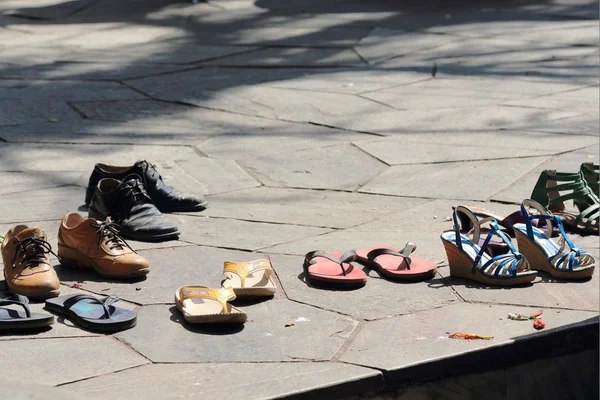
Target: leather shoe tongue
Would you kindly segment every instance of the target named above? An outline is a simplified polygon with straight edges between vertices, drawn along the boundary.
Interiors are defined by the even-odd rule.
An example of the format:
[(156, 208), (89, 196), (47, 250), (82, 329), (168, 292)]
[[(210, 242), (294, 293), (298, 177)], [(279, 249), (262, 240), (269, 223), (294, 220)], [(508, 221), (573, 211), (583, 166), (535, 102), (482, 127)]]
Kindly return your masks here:
[(46, 234), (41, 228), (37, 227), (30, 227), (32, 228), (27, 228), (23, 230), (16, 235), (17, 240), (24, 240), (24, 239), (32, 237), (45, 238), (48, 236)]

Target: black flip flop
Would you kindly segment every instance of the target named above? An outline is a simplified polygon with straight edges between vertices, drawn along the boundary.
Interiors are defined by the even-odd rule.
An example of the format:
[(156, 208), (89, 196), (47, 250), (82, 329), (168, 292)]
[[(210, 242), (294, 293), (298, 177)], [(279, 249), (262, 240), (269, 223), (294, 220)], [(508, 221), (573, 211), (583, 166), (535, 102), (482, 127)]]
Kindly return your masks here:
[(101, 300), (89, 295), (81, 294), (76, 294), (57, 297), (46, 300), (45, 307), (48, 311), (65, 316), (78, 326), (91, 331), (106, 332), (115, 332), (131, 328), (136, 325), (137, 318), (137, 314), (133, 311), (112, 306), (120, 299), (111, 295)]
[(55, 321), (54, 316), (49, 314), (31, 313), (29, 305), (29, 301), (27, 297), (17, 294), (13, 294), (9, 297), (4, 299), (0, 299), (0, 306), (7, 305), (16, 305), (20, 306), (25, 310), (17, 310), (0, 307), (0, 331), (15, 331), (44, 328), (52, 325)]

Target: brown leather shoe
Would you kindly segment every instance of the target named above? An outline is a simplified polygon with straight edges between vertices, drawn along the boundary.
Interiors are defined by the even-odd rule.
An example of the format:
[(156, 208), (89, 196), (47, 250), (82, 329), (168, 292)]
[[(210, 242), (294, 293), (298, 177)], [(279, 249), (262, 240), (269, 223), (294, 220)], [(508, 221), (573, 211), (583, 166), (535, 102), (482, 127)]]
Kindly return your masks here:
[(119, 226), (108, 219), (104, 222), (89, 218), (85, 218), (77, 213), (66, 214), (61, 223), (58, 234), (58, 255), (64, 267), (91, 267), (100, 275), (111, 278), (130, 278), (142, 276), (149, 272), (149, 262), (130, 248), (128, 244), (119, 235)]
[(24, 225), (17, 225), (7, 232), (1, 246), (4, 268), (4, 275), (10, 290), (15, 293), (35, 299), (43, 299), (57, 296), (60, 292), (60, 283), (55, 271), (52, 266), (49, 254), (53, 253), (50, 244), (46, 241), (47, 235), (41, 228)]

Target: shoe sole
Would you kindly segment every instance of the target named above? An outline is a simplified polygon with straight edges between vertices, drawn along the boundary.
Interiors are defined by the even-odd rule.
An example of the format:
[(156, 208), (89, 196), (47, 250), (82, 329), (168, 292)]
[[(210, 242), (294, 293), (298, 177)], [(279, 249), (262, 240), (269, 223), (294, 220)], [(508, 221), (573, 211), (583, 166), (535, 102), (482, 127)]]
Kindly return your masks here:
[(61, 265), (67, 269), (72, 269), (72, 270), (84, 268), (90, 268), (103, 277), (120, 279), (135, 278), (147, 275), (150, 270), (149, 268), (141, 269), (137, 271), (124, 273), (107, 273), (98, 268), (96, 264), (93, 260), (74, 249), (70, 248), (59, 243), (57, 253), (60, 259)]
[(178, 207), (165, 207), (161, 208), (157, 207), (160, 211), (165, 213), (178, 212), (200, 212), (206, 210), (207, 206), (208, 206), (208, 202), (204, 202), (196, 206)]

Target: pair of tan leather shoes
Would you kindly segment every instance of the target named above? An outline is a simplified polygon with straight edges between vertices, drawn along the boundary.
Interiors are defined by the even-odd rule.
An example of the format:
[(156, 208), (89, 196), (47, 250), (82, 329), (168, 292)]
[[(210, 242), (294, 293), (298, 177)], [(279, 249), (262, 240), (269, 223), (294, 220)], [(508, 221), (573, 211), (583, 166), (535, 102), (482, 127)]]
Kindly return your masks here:
[(60, 292), (60, 282), (51, 264), (50, 253), (59, 258), (62, 266), (68, 268), (91, 268), (104, 277), (119, 279), (143, 276), (149, 272), (149, 263), (145, 258), (137, 254), (119, 235), (118, 226), (110, 221), (100, 221), (72, 213), (65, 216), (61, 223), (58, 234), (58, 254), (55, 254), (47, 240), (47, 235), (41, 228), (18, 225), (9, 230), (1, 245), (4, 268), (4, 274), (9, 288), (12, 292), (36, 299), (41, 299), (57, 296)]

